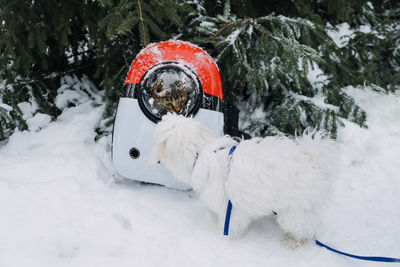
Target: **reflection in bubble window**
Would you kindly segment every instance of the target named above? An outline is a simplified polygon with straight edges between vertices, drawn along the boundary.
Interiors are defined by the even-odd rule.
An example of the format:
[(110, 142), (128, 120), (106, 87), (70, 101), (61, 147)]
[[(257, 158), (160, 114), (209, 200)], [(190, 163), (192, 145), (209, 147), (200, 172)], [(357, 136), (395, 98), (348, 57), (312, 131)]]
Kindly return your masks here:
[(157, 121), (161, 119), (161, 117), (167, 113), (174, 113), (186, 115), (195, 114), (197, 111), (201, 102), (202, 94), (197, 78), (193, 72), (188, 68), (184, 66), (170, 64), (166, 64), (154, 68), (148, 71), (142, 79), (141, 86), (139, 93), (139, 101), (145, 114), (153, 121)]

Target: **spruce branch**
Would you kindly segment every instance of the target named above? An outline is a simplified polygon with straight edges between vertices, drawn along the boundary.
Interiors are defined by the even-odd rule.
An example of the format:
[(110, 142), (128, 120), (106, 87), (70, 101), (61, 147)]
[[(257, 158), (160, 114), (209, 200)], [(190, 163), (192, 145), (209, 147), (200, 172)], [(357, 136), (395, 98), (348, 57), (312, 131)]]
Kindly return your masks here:
[(110, 0), (98, 0), (100, 4), (102, 7), (111, 6), (112, 5), (112, 1)]
[(100, 21), (99, 25), (101, 29), (106, 29), (106, 35), (109, 39), (115, 35), (123, 35), (129, 33), (135, 33), (134, 29), (136, 28), (143, 47), (149, 44), (154, 35), (158, 39), (163, 39), (166, 35), (162, 26), (168, 22), (171, 22), (179, 28), (183, 28), (183, 24), (180, 18), (177, 14), (178, 10), (184, 9), (181, 5), (173, 0), (156, 0), (147, 2), (140, 0), (121, 0), (116, 7), (108, 6), (103, 7), (109, 10), (109, 14)]
[(141, 4), (141, 0), (137, 0), (139, 13), (139, 23), (140, 21), (142, 31), (141, 34), (143, 46), (147, 46), (146, 32), (144, 20), (142, 12)]
[(225, 25), (214, 34), (215, 37), (221, 36), (219, 35), (226, 29), (231, 26), (233, 26), (239, 23), (243, 23), (243, 21), (233, 21)]
[(164, 8), (164, 9), (175, 22), (179, 27), (183, 27), (183, 25), (179, 18), (174, 15), (169, 9), (168, 7), (167, 7), (162, 3), (157, 0), (154, 0), (157, 4)]

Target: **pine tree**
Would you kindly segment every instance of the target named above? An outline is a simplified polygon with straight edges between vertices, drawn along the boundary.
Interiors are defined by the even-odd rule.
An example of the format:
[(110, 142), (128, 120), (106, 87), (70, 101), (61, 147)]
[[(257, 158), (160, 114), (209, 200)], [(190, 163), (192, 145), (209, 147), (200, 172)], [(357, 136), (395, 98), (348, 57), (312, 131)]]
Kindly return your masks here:
[(375, 1), (369, 2), (366, 6), (373, 15), (369, 16), (369, 21), (365, 19), (363, 27), (357, 28), (353, 36), (349, 38), (347, 45), (343, 48), (346, 58), (352, 63), (352, 67), (355, 71), (355, 81), (359, 84), (365, 83), (379, 90), (384, 89), (388, 92), (392, 92), (400, 88), (400, 1), (386, 1)]
[(3, 112), (0, 118), (2, 125), (6, 125), (7, 131), (2, 131), (0, 139), (6, 138), (16, 127), (22, 130), (28, 129), (17, 104), (27, 102), (38, 104), (37, 112), (49, 114), (54, 119), (60, 114), (60, 110), (55, 106), (54, 102), (60, 82), (60, 77), (73, 73), (81, 73), (91, 62), (94, 56), (93, 49), (97, 28), (96, 22), (102, 15), (102, 9), (92, 1), (28, 1), (18, 0), (8, 1), (0, 0), (1, 37), (0, 46), (0, 60), (5, 67), (0, 70), (0, 75), (7, 85), (1, 89), (1, 102), (11, 108), (7, 114)]
[(338, 116), (346, 118), (365, 126), (365, 113), (361, 111), (354, 114), (353, 109), (360, 110), (351, 99), (333, 82), (320, 86), (311, 83), (307, 76), (309, 68), (313, 66), (328, 69), (328, 66), (337, 66), (341, 64), (341, 52), (328, 36), (324, 27), (319, 23), (315, 23), (302, 18), (291, 18), (281, 15), (272, 14), (257, 18), (239, 18), (231, 14), (230, 1), (226, 1), (223, 13), (213, 18), (202, 14), (197, 27), (198, 34), (205, 37), (197, 41), (212, 44), (214, 50), (218, 51), (217, 56), (218, 64), (223, 71), (222, 76), (224, 85), (230, 101), (240, 103), (243, 116), (247, 120), (244, 125), (246, 129), (255, 135), (282, 134), (293, 135), (297, 132), (301, 132), (308, 127), (322, 128), (328, 131), (334, 138), (339, 124)]
[[(27, 129), (19, 103), (26, 102), (37, 104), (37, 112), (49, 114), (54, 119), (62, 112), (55, 102), (63, 77), (71, 75), (80, 79), (90, 79), (97, 88), (104, 91), (104, 100), (107, 104), (105, 116), (110, 119), (104, 127), (111, 124), (124, 78), (134, 57), (147, 44), (173, 38), (191, 41), (203, 47), (215, 58), (220, 69), (226, 100), (240, 109), (243, 129), (255, 135), (282, 134), (293, 135), (307, 127), (326, 129), (334, 138), (343, 118), (367, 127), (366, 114), (345, 91), (346, 86), (365, 86), (385, 92), (399, 89), (400, 41), (399, 36), (400, 2), (395, 0), (340, 0), (336, 1), (280, 0), (223, 0), (219, 1), (203, 0), (116, 0), (84, 1), (72, 0), (49, 1), (0, 0), (1, 39), (0, 44), (0, 59), (4, 66), (0, 71), (0, 76), (5, 84), (0, 86), (0, 140), (5, 139), (17, 128), (21, 130)], [(345, 22), (353, 33), (343, 39), (343, 46), (336, 45), (328, 33)], [(321, 77), (311, 77), (315, 69), (319, 71)]]

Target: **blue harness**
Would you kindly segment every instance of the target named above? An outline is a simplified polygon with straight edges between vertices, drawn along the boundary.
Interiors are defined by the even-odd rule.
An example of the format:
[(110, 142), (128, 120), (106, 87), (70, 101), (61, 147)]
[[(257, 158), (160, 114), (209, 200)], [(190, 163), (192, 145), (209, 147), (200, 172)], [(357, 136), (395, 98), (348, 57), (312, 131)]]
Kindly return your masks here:
[[(224, 235), (228, 235), (229, 231), (229, 225), (231, 214), (232, 208), (232, 204), (230, 200), (228, 200), (228, 203), (226, 215), (224, 227)], [(229, 152), (228, 157), (228, 168), (230, 171), (230, 165), (232, 161), (233, 152), (235, 151), (236, 147), (237, 146), (232, 146)]]
[[(368, 261), (383, 262), (400, 262), (400, 258), (381, 257), (375, 256), (360, 256), (347, 253), (334, 249), (328, 246), (317, 240), (315, 240), (315, 244), (319, 246), (327, 249), (338, 254), (357, 259), (362, 260)], [(232, 209), (232, 204), (230, 200), (228, 200), (228, 203), (226, 213), (224, 228), (224, 235), (228, 235), (229, 233), (229, 226)], [(230, 167), (232, 159), (233, 153), (235, 150), (237, 146), (235, 145), (236, 146), (232, 146), (229, 152), (228, 157), (228, 168), (230, 171)], [(222, 147), (217, 150), (213, 151), (216, 152), (224, 149), (226, 148)], [(275, 211), (274, 214), (276, 215)]]

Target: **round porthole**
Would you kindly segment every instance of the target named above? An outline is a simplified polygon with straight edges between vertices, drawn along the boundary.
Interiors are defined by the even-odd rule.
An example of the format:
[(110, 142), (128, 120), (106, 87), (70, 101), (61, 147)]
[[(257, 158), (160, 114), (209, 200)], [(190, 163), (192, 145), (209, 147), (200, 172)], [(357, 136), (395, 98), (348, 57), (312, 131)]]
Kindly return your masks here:
[(140, 107), (146, 116), (153, 122), (158, 122), (162, 116), (168, 113), (172, 113), (181, 114), (186, 116), (196, 114), (201, 104), (203, 91), (202, 93), (201, 84), (196, 74), (189, 68), (182, 64), (171, 62), (165, 62), (159, 64), (148, 70), (141, 80), (138, 90), (138, 99)]

